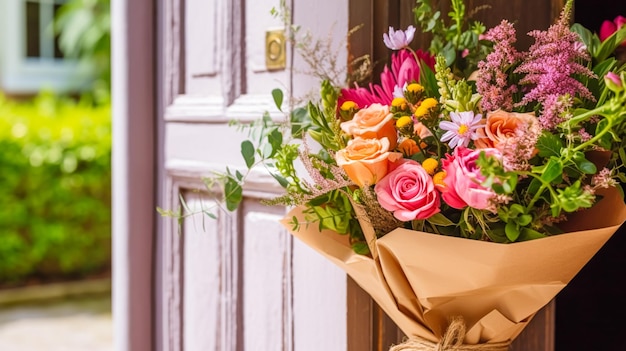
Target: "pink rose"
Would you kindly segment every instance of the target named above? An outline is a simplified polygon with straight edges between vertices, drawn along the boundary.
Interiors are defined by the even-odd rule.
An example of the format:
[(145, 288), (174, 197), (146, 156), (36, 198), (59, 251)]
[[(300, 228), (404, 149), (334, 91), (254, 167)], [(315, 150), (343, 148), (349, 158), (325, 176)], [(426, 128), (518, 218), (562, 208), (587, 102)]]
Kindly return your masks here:
[(352, 120), (341, 123), (341, 129), (346, 133), (355, 137), (357, 136), (366, 139), (381, 139), (387, 137), (390, 144), (390, 149), (395, 148), (397, 141), (397, 133), (393, 116), (389, 109), (389, 106), (375, 103), (366, 108), (359, 110), (354, 116)]
[(417, 162), (410, 160), (404, 160), (375, 186), (375, 190), (380, 205), (385, 209), (393, 212), (395, 218), (405, 221), (426, 219), (439, 212), (440, 200), (438, 192), (436, 190), (432, 179), (423, 167)]
[(485, 179), (476, 165), (476, 162), (481, 152), (494, 156), (501, 157), (500, 151), (492, 148), (473, 150), (461, 146), (455, 149), (454, 155), (449, 155), (444, 159), (442, 159), (442, 168), (447, 173), (443, 181), (445, 185), (438, 188), (442, 193), (443, 200), (449, 205), (454, 208), (461, 209), (467, 206), (481, 210), (491, 207), (491, 200), (495, 194), (491, 189), (483, 187), (480, 183)]
[(387, 138), (377, 139), (370, 139), (356, 138), (349, 141), (347, 147), (338, 151), (335, 156), (337, 164), (344, 169), (350, 180), (361, 187), (372, 185), (376, 183), (387, 174), (390, 161), (393, 162), (402, 157), (402, 153), (390, 152), (389, 142)]
[[(621, 28), (622, 26), (626, 25), (626, 17), (621, 16), (617, 16), (613, 21), (605, 20), (601, 25), (599, 33), (599, 37), (601, 41), (605, 40), (615, 32)], [(626, 40), (621, 43), (621, 46), (626, 47)]]

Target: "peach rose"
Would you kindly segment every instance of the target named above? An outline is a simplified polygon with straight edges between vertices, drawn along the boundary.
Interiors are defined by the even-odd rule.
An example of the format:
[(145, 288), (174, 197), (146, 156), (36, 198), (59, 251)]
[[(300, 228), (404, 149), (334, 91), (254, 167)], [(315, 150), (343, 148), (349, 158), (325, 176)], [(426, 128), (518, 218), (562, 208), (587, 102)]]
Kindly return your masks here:
[(537, 119), (533, 113), (520, 113), (508, 112), (501, 110), (497, 110), (487, 114), (485, 127), (477, 130), (479, 138), (474, 141), (477, 148), (497, 148), (506, 145), (508, 140), (514, 138), (519, 137), (518, 132), (523, 132), (530, 129), (534, 125), (538, 123)]
[(337, 152), (335, 156), (338, 165), (344, 169), (348, 176), (353, 182), (361, 187), (367, 186), (375, 184), (387, 174), (390, 163), (402, 158), (402, 153), (390, 152), (390, 144), (388, 138), (384, 137), (380, 139), (365, 139), (358, 137), (349, 141), (347, 147)]
[(341, 123), (341, 127), (344, 132), (354, 137), (360, 137), (366, 139), (381, 139), (387, 137), (390, 144), (390, 149), (395, 148), (397, 141), (397, 132), (395, 126), (395, 122), (388, 106), (375, 103), (368, 107), (360, 110), (355, 114), (352, 120)]

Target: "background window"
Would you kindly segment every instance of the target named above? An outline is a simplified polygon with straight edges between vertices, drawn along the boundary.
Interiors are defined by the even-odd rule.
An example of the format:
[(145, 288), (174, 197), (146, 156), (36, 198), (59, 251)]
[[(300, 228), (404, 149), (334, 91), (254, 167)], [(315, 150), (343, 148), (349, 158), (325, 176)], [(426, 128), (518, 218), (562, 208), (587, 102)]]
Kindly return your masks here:
[(26, 37), (25, 54), (26, 58), (55, 59), (63, 58), (62, 52), (60, 51), (58, 43), (58, 35), (54, 34), (53, 21), (64, 0), (25, 0), (25, 29)]

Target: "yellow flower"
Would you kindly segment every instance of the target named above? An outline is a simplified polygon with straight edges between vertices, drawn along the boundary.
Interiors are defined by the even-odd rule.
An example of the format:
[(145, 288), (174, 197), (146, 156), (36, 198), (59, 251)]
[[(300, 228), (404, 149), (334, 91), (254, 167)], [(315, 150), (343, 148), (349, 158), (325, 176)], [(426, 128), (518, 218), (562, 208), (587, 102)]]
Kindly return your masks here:
[(426, 172), (430, 175), (431, 175), (435, 174), (435, 170), (437, 169), (439, 165), (437, 160), (433, 158), (428, 158), (422, 162), (422, 166)]
[(443, 188), (447, 187), (446, 186), (445, 182), (444, 184), (444, 179), (446, 176), (446, 172), (444, 171), (440, 171), (433, 176), (433, 183), (434, 183), (436, 187)]
[(352, 101), (347, 101), (343, 102), (340, 108), (343, 111), (348, 111), (352, 109), (356, 109), (357, 107), (356, 103)]
[(396, 97), (392, 100), (391, 105), (394, 107), (399, 107), (406, 104), (406, 100), (402, 97)]
[(417, 108), (414, 114), (418, 119), (424, 117), (426, 117), (430, 112), (433, 109), (438, 105), (437, 100), (433, 98), (428, 98), (424, 100), (423, 100), (419, 106)]
[(400, 110), (404, 110), (407, 108), (407, 104), (406, 100), (402, 97), (397, 97), (393, 99), (391, 103), (391, 106), (396, 108)]
[(404, 128), (412, 124), (413, 122), (412, 118), (408, 116), (401, 116), (396, 122), (396, 126), (399, 130), (400, 129)]
[(414, 94), (423, 92), (424, 91), (424, 87), (421, 85), (417, 83), (412, 83), (407, 86), (407, 91)]
[(437, 106), (438, 103), (436, 99), (432, 98), (426, 98), (425, 101), (424, 99), (420, 105), (421, 106), (423, 106), (428, 109), (431, 109)]

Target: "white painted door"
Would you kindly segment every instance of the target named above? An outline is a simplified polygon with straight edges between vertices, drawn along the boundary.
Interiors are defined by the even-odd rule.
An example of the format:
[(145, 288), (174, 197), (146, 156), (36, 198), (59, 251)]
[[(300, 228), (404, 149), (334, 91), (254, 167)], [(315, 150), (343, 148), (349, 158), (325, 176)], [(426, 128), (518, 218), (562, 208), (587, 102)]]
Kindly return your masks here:
[[(284, 208), (262, 206), (259, 200), (276, 196), (280, 191), (269, 176), (260, 172), (252, 177), (244, 191), (244, 202), (236, 212), (229, 214), (220, 211), (216, 220), (198, 215), (186, 218), (179, 227), (172, 219), (163, 219), (156, 237), (155, 306), (154, 345), (157, 350), (299, 351), (346, 350), (346, 275), (289, 235), (278, 222), (285, 212)], [(277, 118), (283, 118), (273, 106), (270, 92), (274, 88), (292, 89), (296, 95), (318, 88), (315, 78), (295, 73), (303, 68), (302, 60), (288, 48), (287, 69), (267, 70), (265, 61), (265, 31), (284, 27), (280, 19), (271, 15), (270, 10), (280, 5), (279, 0), (161, 0), (159, 16), (159, 114), (162, 133), (160, 172), (160, 207), (177, 208), (180, 195), (191, 208), (215, 206), (211, 191), (203, 190), (201, 177), (231, 167), (244, 167), (239, 145), (245, 134), (228, 125), (229, 120), (248, 122), (259, 117), (268, 109)], [(347, 32), (348, 0), (293, 0), (287, 4), (292, 8), (293, 22), (321, 37), (332, 35), (340, 42)], [(345, 47), (336, 54), (346, 56)]]

